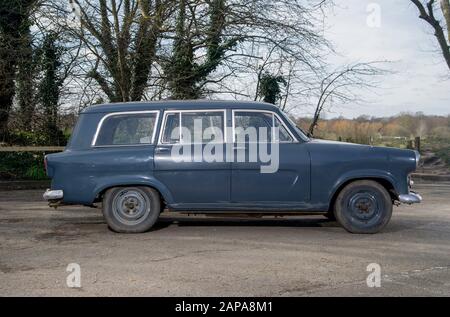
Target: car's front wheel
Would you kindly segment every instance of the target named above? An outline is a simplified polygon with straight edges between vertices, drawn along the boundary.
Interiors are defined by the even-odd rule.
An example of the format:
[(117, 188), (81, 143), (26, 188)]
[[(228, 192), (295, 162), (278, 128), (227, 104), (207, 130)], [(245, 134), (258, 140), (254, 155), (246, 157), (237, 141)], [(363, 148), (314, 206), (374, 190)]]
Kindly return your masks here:
[(103, 198), (103, 214), (108, 225), (113, 231), (125, 233), (139, 233), (144, 232), (150, 229), (158, 219), (161, 210), (161, 206), (159, 194), (153, 188), (138, 186), (140, 187), (115, 187), (107, 190)]
[(390, 220), (392, 213), (392, 200), (386, 189), (380, 184), (371, 180), (355, 181), (345, 186), (339, 194), (335, 202), (334, 209), (334, 213), (338, 222), (348, 231), (352, 233), (375, 233), (381, 230)]

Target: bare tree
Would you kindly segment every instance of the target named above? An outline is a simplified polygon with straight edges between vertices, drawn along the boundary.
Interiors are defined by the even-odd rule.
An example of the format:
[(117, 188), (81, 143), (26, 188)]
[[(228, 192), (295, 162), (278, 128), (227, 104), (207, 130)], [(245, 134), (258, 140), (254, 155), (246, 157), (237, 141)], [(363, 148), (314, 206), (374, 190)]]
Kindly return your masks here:
[(142, 99), (146, 88), (152, 65), (155, 61), (156, 50), (165, 21), (172, 10), (172, 0), (125, 0), (121, 1), (109, 0), (88, 1), (84, 0), (70, 0), (73, 5), (74, 10), (79, 16), (80, 25), (73, 23), (67, 23), (64, 27), (66, 31), (71, 33), (82, 42), (84, 47), (88, 52), (85, 56), (90, 60), (95, 59), (93, 67), (86, 72), (87, 77), (92, 78), (98, 85), (110, 101), (133, 101)]
[[(258, 99), (259, 83), (262, 75), (268, 72), (279, 78), (280, 65), (288, 59), (294, 60), (313, 69), (320, 66), (322, 58), (328, 50), (328, 43), (323, 37), (320, 29), (319, 10), (326, 1), (315, 1), (313, 6), (309, 2), (286, 0), (277, 1), (261, 0), (245, 0), (237, 1), (213, 0), (209, 1), (199, 0), (185, 1), (181, 0), (177, 9), (177, 17), (174, 30), (164, 36), (173, 42), (172, 48), (167, 55), (162, 57), (165, 61), (165, 75), (173, 98), (183, 99), (222, 93), (229, 93)], [(257, 74), (258, 79), (245, 78), (251, 82), (252, 93), (245, 93), (229, 87), (242, 77), (248, 76), (248, 73)], [(246, 82), (244, 90), (250, 86)]]
[[(179, 99), (195, 99), (200, 97), (202, 93), (202, 84), (210, 73), (212, 73), (220, 64), (229, 50), (232, 49), (241, 38), (239, 34), (229, 38), (224, 38), (223, 35), (226, 25), (226, 17), (228, 9), (225, 0), (197, 1), (191, 1), (179, 0), (178, 12), (175, 29), (175, 38), (171, 57), (165, 62), (166, 77), (172, 94), (172, 98)], [(204, 51), (205, 56), (195, 58), (196, 52)]]
[(350, 102), (357, 103), (360, 99), (359, 94), (362, 90), (376, 88), (377, 84), (376, 77), (387, 73), (389, 72), (379, 67), (378, 65), (384, 62), (371, 62), (369, 63), (360, 63), (352, 64), (336, 70), (324, 77), (320, 84), (318, 91), (318, 100), (315, 109), (312, 121), (309, 127), (308, 131), (310, 135), (314, 135), (314, 130), (318, 123), (323, 110), (327, 105), (329, 106), (336, 102), (343, 104), (350, 103)]
[(450, 0), (441, 0), (441, 8), (446, 22), (447, 32), (448, 38), (446, 38), (444, 28), (436, 17), (435, 12), (435, 0), (429, 0), (425, 3), (423, 3), (419, 0), (411, 0), (415, 5), (418, 9), (420, 14), (419, 17), (428, 23), (434, 30), (434, 34), (438, 42), (444, 58), (447, 65), (450, 70), (450, 4)]

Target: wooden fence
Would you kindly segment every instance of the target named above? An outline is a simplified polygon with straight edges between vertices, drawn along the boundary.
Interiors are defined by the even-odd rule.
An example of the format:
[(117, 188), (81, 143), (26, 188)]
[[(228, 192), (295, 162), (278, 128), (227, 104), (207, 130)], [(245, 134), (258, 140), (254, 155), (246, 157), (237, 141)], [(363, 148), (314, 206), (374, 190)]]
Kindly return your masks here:
[(0, 152), (59, 152), (63, 151), (65, 147), (59, 146), (10, 146), (4, 147), (0, 146)]

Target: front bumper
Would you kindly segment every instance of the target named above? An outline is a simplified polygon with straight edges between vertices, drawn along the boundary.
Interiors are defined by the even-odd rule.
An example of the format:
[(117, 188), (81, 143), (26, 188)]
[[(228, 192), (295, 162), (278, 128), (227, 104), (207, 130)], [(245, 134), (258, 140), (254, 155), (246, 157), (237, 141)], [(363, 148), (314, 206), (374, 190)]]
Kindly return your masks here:
[(52, 201), (57, 200), (61, 200), (63, 197), (63, 190), (53, 190), (47, 189), (43, 195), (43, 198), (46, 200)]
[(399, 195), (399, 201), (403, 203), (409, 204), (420, 203), (422, 200), (422, 196), (414, 192), (410, 192), (409, 194), (405, 194)]

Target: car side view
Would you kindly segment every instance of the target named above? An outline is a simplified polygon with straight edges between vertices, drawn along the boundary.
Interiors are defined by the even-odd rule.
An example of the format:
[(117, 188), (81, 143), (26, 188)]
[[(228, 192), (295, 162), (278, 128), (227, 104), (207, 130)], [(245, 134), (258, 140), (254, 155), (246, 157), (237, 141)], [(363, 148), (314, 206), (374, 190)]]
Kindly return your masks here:
[(309, 138), (279, 109), (271, 104), (252, 102), (192, 100), (106, 104), (89, 107), (81, 113), (68, 145), (63, 152), (46, 155), (45, 162), (47, 174), (52, 180), (51, 187), (43, 195), (50, 205), (75, 204), (94, 206), (101, 201), (104, 217), (109, 227), (116, 232), (132, 233), (145, 232), (153, 226), (163, 210), (207, 214), (235, 213), (254, 215), (290, 215), (316, 212), (337, 220), (347, 231), (354, 233), (376, 233), (386, 226), (391, 217), (394, 203), (418, 204), (422, 199), (420, 195), (411, 191), (411, 174), (418, 165), (419, 155), (416, 151), (337, 142)]

